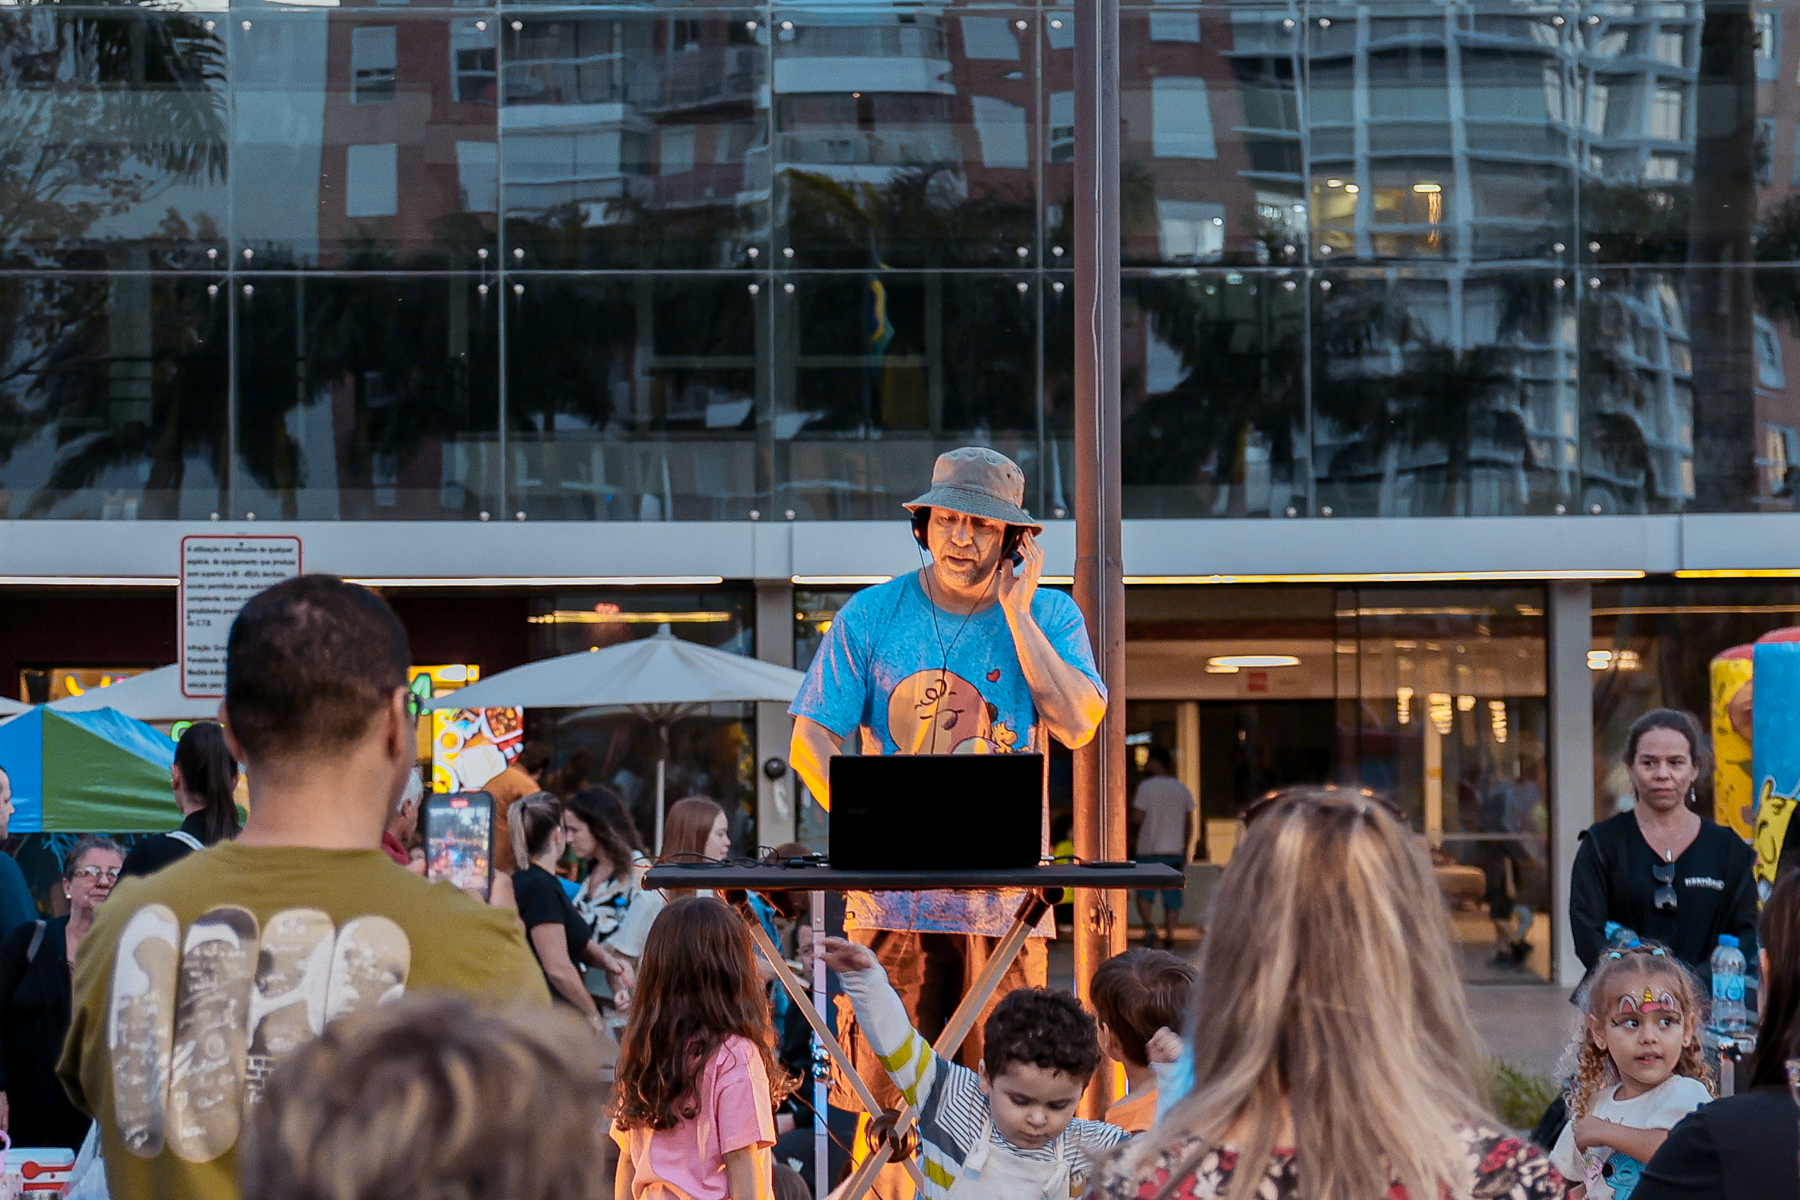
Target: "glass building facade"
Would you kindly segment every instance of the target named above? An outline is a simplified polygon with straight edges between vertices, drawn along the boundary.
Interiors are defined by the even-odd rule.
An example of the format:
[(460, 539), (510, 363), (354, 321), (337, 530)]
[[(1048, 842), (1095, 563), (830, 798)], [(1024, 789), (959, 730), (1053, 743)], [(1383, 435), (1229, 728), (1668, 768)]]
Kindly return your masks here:
[[(1020, 462), (1054, 574), (1072, 566), (1074, 9), (1050, 3), (462, 3), (451, 0), (0, 3), (0, 689), (31, 697), (54, 674), (97, 679), (174, 660), (176, 548), (192, 532), (294, 532), (308, 564), (382, 586), (409, 629), (416, 663), (505, 668), (656, 631), (801, 668), (853, 590), (920, 564), (899, 512), (945, 448), (988, 444)], [(1203, 807), (1196, 856), (1224, 861), (1242, 803), (1269, 786), (1334, 779), (1389, 791), (1433, 848), (1473, 979), (1518, 977), (1489, 963), (1492, 895), (1537, 914), (1524, 971), (1573, 983), (1580, 974), (1558, 912), (1577, 833), (1626, 802), (1615, 763), (1629, 720), (1657, 703), (1706, 713), (1708, 659), (1800, 615), (1800, 3), (1328, 3), (1170, 3), (1121, 8), (1122, 443), (1129, 642), (1123, 714), (1135, 753), (1165, 744)], [(727, 804), (738, 849), (824, 837), (825, 815), (784, 769), (789, 725), (779, 704), (694, 714), (670, 729), (669, 797), (703, 790)], [(561, 771), (618, 786), (645, 827), (661, 737), (615, 713), (527, 713)], [(1068, 795), (1067, 758), (1052, 760), (1052, 807)], [(1284, 664), (1243, 670), (1213, 661), (1247, 654)]]
[[(0, 511), (5, 517), (470, 520), (492, 517), (590, 521), (886, 518), (944, 447), (983, 441), (1024, 464), (1041, 516), (1071, 509), (1073, 10), (1053, 6), (831, 2), (791, 6), (409, 3), (200, 3), (0, 7)], [(1515, 515), (1792, 510), (1800, 453), (1799, 8), (1669, 2), (1444, 4), (1137, 5), (1121, 16), (1125, 495), (1128, 517)]]

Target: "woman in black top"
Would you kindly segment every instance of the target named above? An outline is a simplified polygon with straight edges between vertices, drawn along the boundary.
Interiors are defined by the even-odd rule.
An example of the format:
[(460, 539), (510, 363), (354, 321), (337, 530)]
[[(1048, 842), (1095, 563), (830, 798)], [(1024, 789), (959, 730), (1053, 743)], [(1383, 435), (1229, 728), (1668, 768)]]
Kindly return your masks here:
[(1705, 819), (1690, 807), (1702, 760), (1700, 734), (1689, 715), (1660, 708), (1641, 716), (1630, 728), (1624, 758), (1638, 801), (1633, 809), (1597, 823), (1584, 834), (1573, 865), (1569, 905), (1572, 936), (1580, 959), (1590, 970), (1606, 949), (1605, 924), (1613, 920), (1644, 939), (1661, 943), (1705, 981), (1710, 979), (1710, 958), (1721, 934), (1736, 935), (1747, 958), (1756, 954), (1756, 895), (1753, 852), (1734, 832)]
[(18, 925), (0, 944), (0, 1124), (16, 1146), (80, 1148), (91, 1120), (72, 1105), (55, 1073), (72, 1012), (71, 971), (78, 947), (93, 922), (95, 911), (111, 892), (124, 858), (118, 846), (108, 839), (85, 834), (71, 849), (64, 863), (63, 886), (71, 907), (68, 916)]
[(566, 850), (561, 801), (546, 791), (523, 797), (508, 808), (507, 819), (513, 846), (528, 858), (528, 865), (511, 876), (518, 910), (553, 997), (598, 1021), (598, 1010), (582, 976), (583, 962), (601, 965), (598, 948), (591, 940), (593, 927), (581, 918), (553, 871)]
[(122, 876), (150, 875), (196, 850), (237, 837), (240, 827), (235, 795), (239, 768), (226, 743), (221, 726), (215, 722), (195, 722), (181, 735), (171, 772), (171, 787), (184, 818), (177, 832), (141, 839), (126, 853)]
[(1800, 1200), (1800, 1114), (1786, 1085), (1785, 1060), (1800, 1054), (1800, 871), (1781, 876), (1761, 916), (1761, 1024), (1758, 1050), (1750, 1064), (1749, 1087), (1741, 1093), (1703, 1106), (1676, 1125), (1644, 1170), (1632, 1200)]

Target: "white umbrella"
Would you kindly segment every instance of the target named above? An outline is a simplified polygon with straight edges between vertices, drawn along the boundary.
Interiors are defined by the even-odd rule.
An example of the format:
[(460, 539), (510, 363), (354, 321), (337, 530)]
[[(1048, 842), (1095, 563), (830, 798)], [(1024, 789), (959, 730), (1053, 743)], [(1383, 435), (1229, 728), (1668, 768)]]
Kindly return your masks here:
[(104, 688), (93, 688), (78, 696), (68, 697), (49, 703), (51, 709), (67, 712), (86, 712), (111, 707), (128, 716), (150, 723), (170, 723), (186, 720), (217, 720), (220, 701), (216, 698), (190, 698), (183, 695), (180, 687), (179, 664), (171, 665), (126, 677)]
[(804, 673), (676, 638), (666, 623), (652, 637), (524, 665), (426, 701), (428, 708), (580, 708), (570, 720), (625, 711), (657, 723), (663, 744), (657, 767), (655, 849), (661, 853), (668, 733), (671, 722), (709, 705), (722, 703), (791, 702), (804, 680)]

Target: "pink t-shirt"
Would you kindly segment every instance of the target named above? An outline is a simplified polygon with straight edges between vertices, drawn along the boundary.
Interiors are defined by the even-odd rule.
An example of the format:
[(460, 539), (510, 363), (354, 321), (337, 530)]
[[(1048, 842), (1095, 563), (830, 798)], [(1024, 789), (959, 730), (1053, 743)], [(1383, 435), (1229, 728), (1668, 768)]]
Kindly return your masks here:
[(669, 1130), (655, 1131), (641, 1127), (622, 1132), (615, 1124), (612, 1135), (629, 1157), (634, 1169), (633, 1200), (729, 1200), (724, 1154), (736, 1150), (755, 1148), (763, 1198), (772, 1196), (770, 1149), (776, 1140), (768, 1076), (757, 1048), (746, 1037), (727, 1037), (705, 1066), (697, 1087), (699, 1103), (696, 1115)]

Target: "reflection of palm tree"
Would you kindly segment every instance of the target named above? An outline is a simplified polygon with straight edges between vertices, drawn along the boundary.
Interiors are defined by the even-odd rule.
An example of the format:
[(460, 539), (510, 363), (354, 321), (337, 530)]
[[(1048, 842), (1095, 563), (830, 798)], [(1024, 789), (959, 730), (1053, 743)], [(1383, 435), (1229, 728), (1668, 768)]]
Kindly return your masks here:
[[(169, 184), (223, 179), (227, 161), (223, 44), (198, 16), (101, 1), (78, 10), (36, 5), (0, 14), (0, 91), (9, 95), (9, 121), (0, 128), (0, 262), (17, 270), (61, 266), (150, 269), (181, 266), (185, 247), (218, 234), (204, 218), (196, 231), (172, 210), (155, 235), (103, 256), (89, 243), (95, 223), (143, 205)], [(224, 335), (213, 327), (218, 308), (199, 296), (199, 286), (120, 276), (105, 281), (47, 277), (8, 280), (0, 315), (0, 456), (10, 458), (22, 441), (49, 429), (63, 454), (27, 511), (48, 514), (62, 493), (92, 487), (110, 468), (147, 461), (148, 516), (175, 516), (168, 504), (181, 489), (186, 458), (195, 450), (211, 451), (218, 478), (223, 478)]]
[[(1178, 353), (1183, 376), (1173, 389), (1147, 397), (1124, 419), (1121, 433), (1125, 475), (1135, 484), (1206, 488), (1205, 477), (1225, 484), (1227, 516), (1246, 515), (1249, 450), (1254, 442), (1267, 448), (1272, 469), (1291, 470), (1304, 367), (1299, 303), (1278, 299), (1289, 295), (1276, 281), (1210, 273), (1204, 276), (1135, 280), (1130, 292), (1148, 315), (1152, 334)], [(1211, 512), (1212, 499), (1202, 491), (1200, 512)]]

